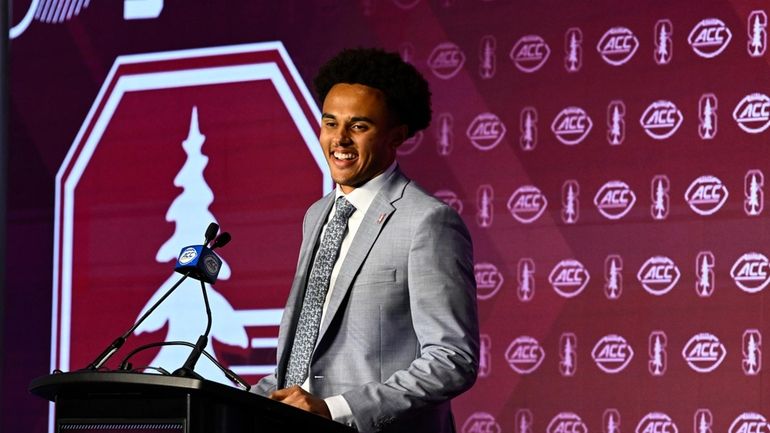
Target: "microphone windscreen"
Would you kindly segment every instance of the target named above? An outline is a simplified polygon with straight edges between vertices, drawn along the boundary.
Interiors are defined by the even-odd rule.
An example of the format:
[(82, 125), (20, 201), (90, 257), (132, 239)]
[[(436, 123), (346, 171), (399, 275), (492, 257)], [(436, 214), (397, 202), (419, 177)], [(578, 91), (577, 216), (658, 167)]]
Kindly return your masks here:
[(212, 248), (213, 249), (219, 248), (224, 246), (230, 242), (232, 238), (229, 232), (224, 232), (219, 236), (218, 236), (213, 245)]
[(205, 233), (205, 243), (206, 245), (212, 240), (215, 238), (219, 230), (219, 226), (217, 223), (213, 222), (211, 223), (210, 223)]

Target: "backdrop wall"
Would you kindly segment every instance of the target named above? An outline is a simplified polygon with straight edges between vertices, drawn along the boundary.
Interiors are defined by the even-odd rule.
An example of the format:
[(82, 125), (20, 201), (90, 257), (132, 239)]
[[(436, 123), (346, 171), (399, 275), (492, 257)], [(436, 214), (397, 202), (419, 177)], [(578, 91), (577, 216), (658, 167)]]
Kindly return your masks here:
[[(182, 246), (199, 243), (208, 222), (216, 221), (235, 238), (222, 252), (226, 267), (210, 293), (215, 319), (210, 348), (218, 360), (254, 381), (273, 369), (278, 322), (296, 264), (302, 217), (307, 206), (332, 187), (315, 139), (320, 114), (309, 85), (319, 65), (344, 47), (377, 46), (399, 52), (431, 81), (434, 119), (430, 127), (399, 149), (399, 161), (404, 171), (459, 212), (474, 236), (483, 348), (481, 376), (474, 388), (454, 402), (457, 424), (464, 432), (583, 433), (767, 432), (768, 397), (761, 337), (767, 332), (770, 233), (764, 199), (770, 117), (766, 1), (630, 2), (591, 1), (417, 0), (226, 2), (13, 0), (10, 40), (7, 259), (2, 387), (3, 427), (11, 431), (48, 431), (48, 405), (26, 394), (27, 382), (54, 369), (73, 370), (84, 367), (174, 281), (172, 261)], [(198, 338), (205, 318), (198, 286), (184, 284), (107, 365), (114, 368), (130, 349), (152, 341)], [(145, 351), (131, 360), (134, 367), (161, 366), (171, 371), (183, 363), (186, 351)], [(226, 380), (204, 362), (198, 371), (214, 380)]]

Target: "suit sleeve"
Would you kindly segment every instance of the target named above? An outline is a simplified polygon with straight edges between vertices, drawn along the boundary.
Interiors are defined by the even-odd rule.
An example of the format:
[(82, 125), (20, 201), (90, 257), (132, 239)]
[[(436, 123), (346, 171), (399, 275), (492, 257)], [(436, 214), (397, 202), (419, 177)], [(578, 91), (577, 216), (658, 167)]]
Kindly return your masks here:
[(412, 240), (409, 250), (407, 277), (410, 309), (415, 333), (419, 342), (419, 355), (406, 369), (397, 371), (382, 383), (369, 383), (342, 394), (351, 407), (358, 429), (364, 431), (377, 431), (394, 420), (408, 418), (410, 411), (448, 400), (470, 388), (476, 379), (479, 354), (479, 334), (471, 239), (466, 227), (454, 210), (441, 204), (422, 212), (413, 226)]

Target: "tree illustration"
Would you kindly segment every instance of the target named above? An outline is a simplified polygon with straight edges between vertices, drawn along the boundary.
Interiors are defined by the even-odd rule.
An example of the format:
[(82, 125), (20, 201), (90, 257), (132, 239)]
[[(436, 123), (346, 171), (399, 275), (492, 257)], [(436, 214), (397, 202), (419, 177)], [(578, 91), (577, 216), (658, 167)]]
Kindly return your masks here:
[(665, 215), (666, 208), (665, 199), (665, 192), (663, 182), (662, 180), (658, 180), (656, 186), (654, 206), (655, 215), (656, 219), (663, 219)]
[(658, 45), (657, 50), (658, 58), (660, 63), (664, 63), (668, 57), (669, 53), (668, 40), (669, 36), (665, 25), (660, 25), (660, 32), (658, 38)]
[(710, 427), (706, 419), (705, 413), (701, 413), (701, 415), (699, 419), (698, 428), (698, 433), (709, 433), (710, 431)]
[(534, 140), (533, 129), (533, 123), (531, 115), (528, 111), (525, 120), (522, 142), (525, 150), (529, 150), (532, 148), (532, 144)]
[(565, 375), (569, 375), (573, 372), (574, 364), (573, 354), (574, 350), (572, 346), (571, 338), (566, 338), (564, 347), (563, 358), (561, 362), (562, 370)]
[(752, 30), (752, 35), (750, 43), (750, 46), (752, 50), (752, 56), (760, 56), (762, 53), (764, 45), (762, 36), (763, 32), (763, 28), (762, 24), (759, 19), (759, 15), (756, 15), (753, 23)]
[[(188, 158), (174, 179), (174, 185), (183, 190), (172, 202), (166, 214), (166, 221), (175, 223), (175, 231), (156, 253), (156, 262), (169, 263), (175, 261), (180, 250), (184, 246), (202, 243), (203, 233), (208, 224), (216, 219), (209, 209), (215, 197), (203, 174), (209, 158), (200, 151), (205, 139), (199, 128), (197, 107), (193, 107), (187, 138), (181, 144)], [(135, 334), (158, 331), (167, 325), (165, 340), (195, 342), (205, 329), (205, 310), (199, 282), (189, 278), (148, 317), (146, 321), (135, 330)], [(207, 349), (216, 359), (211, 339), (231, 345), (247, 348), (248, 338), (243, 325), (239, 322), (237, 314), (226, 298), (206, 283), (212, 315), (215, 319), (212, 326)], [(172, 371), (182, 366), (191, 348), (176, 346), (163, 346), (149, 365)], [(207, 358), (202, 357), (194, 370), (206, 379), (229, 383), (223, 373)], [(178, 279), (179, 275), (170, 270), (170, 275), (147, 302), (137, 317), (141, 317)], [(224, 258), (218, 279), (227, 280), (232, 272)]]
[(529, 432), (529, 423), (526, 416), (521, 416), (519, 420), (519, 432), (521, 433), (525, 433)]
[(617, 298), (619, 289), (618, 278), (619, 274), (617, 265), (614, 259), (610, 263), (610, 268), (608, 274), (607, 289), (608, 297), (612, 299)]
[(606, 431), (608, 433), (617, 433), (618, 429), (617, 421), (615, 419), (614, 415), (610, 413), (607, 420)]
[(479, 207), (479, 213), (478, 217), (481, 225), (486, 226), (489, 222), (491, 215), (490, 216), (491, 205), (488, 190), (483, 189)]
[(445, 156), (450, 154), (452, 149), (452, 134), (451, 129), (448, 118), (443, 118), (440, 125), (439, 144), (439, 154)]
[(576, 36), (574, 32), (570, 36), (569, 50), (568, 57), (568, 69), (573, 72), (577, 70), (578, 58), (578, 44)]
[(570, 224), (576, 222), (576, 210), (575, 205), (576, 199), (574, 190), (571, 184), (568, 187), (566, 200), (564, 211), (566, 222)]
[(710, 267), (706, 256), (703, 256), (700, 267), (700, 273), (698, 285), (700, 287), (702, 296), (708, 296), (709, 292), (712, 287), (710, 271)]
[(713, 119), (714, 113), (709, 98), (706, 98), (705, 105), (703, 111), (703, 118), (701, 127), (702, 131), (702, 137), (708, 139), (713, 138), (713, 130), (714, 128), (713, 123)]
[(659, 336), (656, 336), (653, 346), (653, 358), (650, 362), (653, 370), (653, 375), (661, 375), (663, 367), (663, 349), (661, 341)]
[(752, 175), (749, 187), (749, 196), (747, 201), (748, 211), (749, 215), (757, 215), (759, 212), (759, 182), (758, 182), (755, 174)]
[(531, 271), (527, 263), (524, 263), (521, 271), (519, 292), (520, 290), (522, 300), (529, 300), (531, 297), (531, 293), (532, 289), (530, 286)]
[(611, 119), (610, 140), (611, 144), (615, 145), (620, 144), (621, 140), (622, 133), (621, 128), (621, 117), (620, 112), (617, 105), (613, 109)]
[(749, 340), (747, 346), (747, 356), (744, 361), (745, 369), (748, 374), (756, 374), (758, 365), (757, 358), (757, 354), (758, 350), (756, 342), (753, 335), (749, 335)]

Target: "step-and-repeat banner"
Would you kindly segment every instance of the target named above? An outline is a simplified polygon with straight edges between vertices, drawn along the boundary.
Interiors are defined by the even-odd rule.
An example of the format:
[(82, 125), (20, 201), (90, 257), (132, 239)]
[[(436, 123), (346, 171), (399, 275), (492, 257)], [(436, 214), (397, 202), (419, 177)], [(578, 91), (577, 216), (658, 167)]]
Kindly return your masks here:
[[(24, 392), (28, 380), (54, 369), (82, 369), (116, 337), (124, 333), (177, 279), (172, 266), (181, 247), (201, 243), (207, 223), (215, 220), (234, 237), (221, 253), (224, 264), (218, 283), (207, 288), (214, 320), (209, 351), (218, 361), (253, 382), (274, 368), (278, 324), (296, 264), (302, 217), (308, 205), (333, 188), (317, 140), (319, 109), (309, 84), (319, 65), (344, 47), (379, 46), (398, 53), (427, 76), (433, 93), (433, 123), (398, 149), (404, 171), (456, 210), (473, 233), (482, 337), (481, 367), (477, 384), (454, 402), (457, 427), (464, 433), (770, 433), (770, 389), (764, 381), (763, 334), (768, 338), (767, 286), (770, 282), (770, 233), (764, 195), (770, 168), (770, 56), (767, 52), (769, 1), (610, 2), (471, 0), (394, 0), (194, 3), (157, 0), (14, 0), (10, 47), (9, 250), (3, 389), (4, 405), (20, 408), (4, 425), (16, 431), (47, 431), (48, 407)], [(106, 366), (173, 370), (182, 365), (189, 349), (164, 345), (127, 356), (144, 343), (178, 340), (195, 341), (206, 325), (199, 283), (186, 282), (130, 336), (127, 344)], [(227, 384), (227, 378), (205, 358), (197, 370), (205, 377)]]

